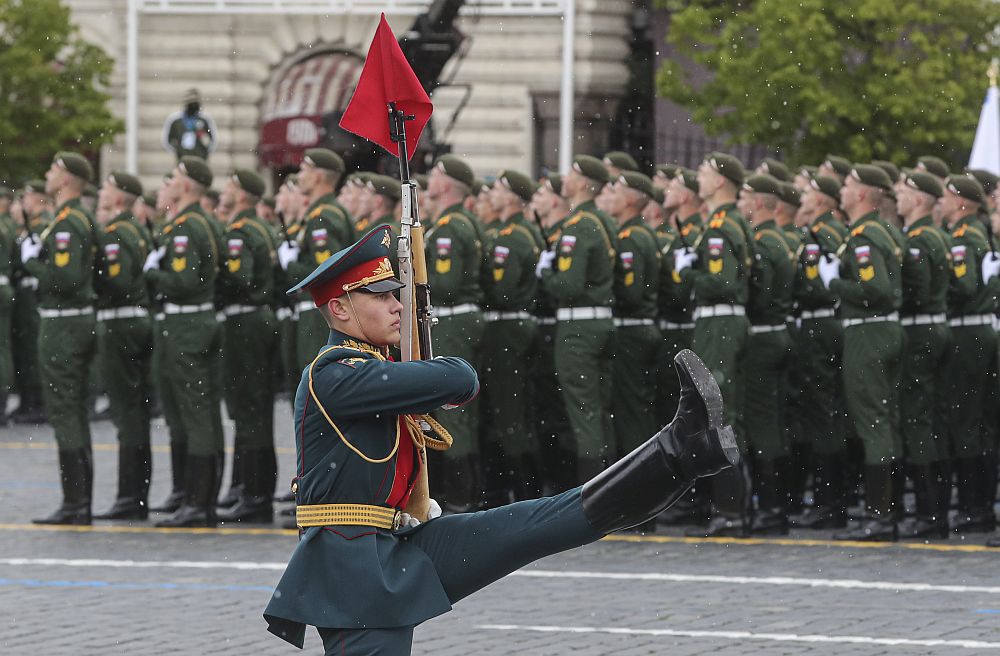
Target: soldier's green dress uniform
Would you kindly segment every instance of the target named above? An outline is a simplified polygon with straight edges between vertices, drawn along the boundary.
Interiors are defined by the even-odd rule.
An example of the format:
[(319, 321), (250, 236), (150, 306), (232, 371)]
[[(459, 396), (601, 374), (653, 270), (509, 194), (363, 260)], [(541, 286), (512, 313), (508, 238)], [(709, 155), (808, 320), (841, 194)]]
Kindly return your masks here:
[[(811, 469), (814, 476), (814, 504), (792, 519), (792, 525), (807, 528), (843, 527), (846, 522), (846, 470), (848, 421), (846, 415), (841, 368), (843, 348), (843, 322), (837, 315), (838, 295), (825, 287), (819, 276), (818, 266), (821, 256), (837, 254), (849, 235), (848, 228), (830, 212), (816, 218), (810, 226), (799, 258), (795, 293), (798, 309), (796, 317), (798, 326), (795, 345), (797, 377), (800, 382), (797, 424), (800, 434), (809, 439), (812, 458)], [(823, 184), (830, 194), (838, 193), (839, 185), (831, 177), (818, 182), (814, 178), (811, 184)]]
[[(148, 495), (152, 461), (150, 447), (150, 412), (149, 401), (153, 347), (153, 328), (149, 312), (150, 300), (146, 278), (142, 270), (152, 244), (148, 231), (127, 211), (114, 218), (101, 232), (101, 255), (97, 272), (98, 310), (97, 315), (98, 353), (119, 443), (118, 466), (118, 493), (114, 506), (100, 518), (114, 519), (145, 518), (148, 514)], [(116, 185), (130, 193), (141, 192), (141, 186), (135, 178), (118, 173), (111, 175)]]
[[(412, 415), (470, 401), (478, 392), (477, 374), (466, 361), (455, 357), (400, 363), (387, 360), (387, 351), (333, 329), (328, 342), (303, 373), (294, 412), (297, 471), (295, 482), (300, 540), (264, 614), (270, 632), (302, 648), (306, 625), (317, 626), (327, 654), (363, 653), (402, 656), (410, 653), (414, 626), (448, 611), (452, 604), (536, 559), (597, 540), (606, 533), (639, 524), (671, 503), (696, 477), (715, 473), (735, 461), (731, 430), (719, 422), (721, 398), (707, 371), (689, 351), (678, 356), (678, 368), (686, 383), (680, 415), (691, 420), (668, 427), (598, 478), (553, 497), (524, 501), (485, 511), (432, 518), (417, 525), (399, 513), (407, 506), (420, 466), (415, 444), (425, 438), (412, 432)], [(388, 231), (380, 227), (337, 255), (295, 289), (307, 288), (318, 305), (344, 293), (345, 286), (354, 293), (386, 294), (400, 286), (393, 278), (387, 255)], [(358, 269), (372, 274), (350, 274)]]
[(618, 264), (614, 284), (614, 340), (612, 409), (614, 416), (614, 430), (617, 440), (617, 456), (621, 457), (634, 449), (648, 435), (653, 434), (659, 424), (656, 412), (656, 374), (657, 356), (662, 354), (662, 339), (656, 322), (658, 285), (661, 266), (659, 244), (653, 231), (644, 224), (642, 216), (636, 216), (623, 223), (618, 233)]
[[(281, 347), (282, 369), (286, 377), (286, 385), (289, 392), (293, 395), (301, 373), (300, 360), (297, 347), (297, 338), (299, 314), (297, 307), (298, 303), (293, 297), (282, 294), (276, 294), (276, 318), (279, 324), (279, 330), (281, 337)], [(300, 222), (288, 222), (279, 236), (279, 242), (289, 241), (297, 244), (299, 234), (303, 228)], [(276, 274), (275, 283), (276, 289), (288, 289), (292, 284), (288, 272), (280, 269)]]
[[(947, 299), (951, 275), (951, 238), (934, 224), (929, 214), (905, 228), (908, 248), (903, 261), (903, 302), (901, 310), (901, 322), (906, 337), (903, 359), (900, 401), (903, 441), (908, 470), (913, 478), (917, 505), (917, 522), (904, 528), (904, 534), (909, 537), (923, 537), (931, 533), (946, 536), (948, 529), (948, 513), (951, 493), (950, 474), (946, 467), (949, 456), (938, 411), (942, 404), (941, 383), (950, 344), (950, 330), (947, 324)], [(940, 185), (929, 175), (922, 183), (935, 186), (940, 196)], [(908, 174), (908, 181), (922, 174)]]
[[(277, 467), (274, 445), (274, 369), (278, 363), (278, 325), (273, 309), (275, 290), (275, 248), (274, 237), (267, 226), (257, 217), (252, 207), (234, 216), (225, 235), (225, 263), (218, 277), (218, 291), (225, 320), (223, 332), (223, 358), (225, 377), (224, 395), (228, 412), (235, 425), (234, 452), (234, 468), (239, 468), (237, 483), (242, 486), (239, 499), (234, 507), (219, 517), (225, 521), (269, 521), (272, 516), (271, 498), (275, 491)], [(238, 170), (236, 175), (244, 189), (257, 196), (263, 191), (263, 181), (251, 172)]]
[[(40, 257), (24, 261), (24, 267), (30, 275), (38, 279), (39, 314), (41, 318), (38, 346), (43, 402), (57, 442), (64, 504), (51, 517), (34, 521), (42, 523), (90, 523), (92, 483), (91, 437), (87, 409), (87, 383), (96, 348), (93, 280), (96, 248), (96, 234), (93, 220), (77, 197), (64, 202), (57, 208), (55, 220), (41, 236), (43, 248)], [(77, 154), (61, 153), (56, 155), (56, 164), (80, 179), (89, 180), (92, 172), (89, 163)]]
[(556, 227), (560, 234), (553, 268), (543, 272), (542, 286), (558, 307), (554, 356), (558, 383), (561, 388), (565, 409), (575, 438), (577, 481), (585, 480), (603, 468), (606, 459), (614, 455), (614, 434), (610, 419), (612, 394), (611, 365), (614, 325), (612, 315), (614, 273), (617, 256), (617, 233), (592, 201), (586, 201), (573, 209)]
[[(854, 220), (849, 238), (842, 250), (841, 278), (830, 281), (830, 290), (838, 294), (844, 327), (843, 375), (848, 415), (864, 447), (866, 505), (868, 509), (868, 519), (858, 530), (835, 534), (835, 538), (884, 540), (896, 537), (895, 511), (898, 459), (903, 455), (898, 423), (898, 390), (904, 337), (898, 314), (902, 300), (902, 282), (901, 265), (905, 244), (900, 244), (875, 211)], [(888, 190), (892, 185), (887, 175), (877, 167), (859, 164), (850, 174), (869, 186)]]
[(17, 242), (16, 227), (11, 216), (3, 213), (0, 217), (0, 426), (5, 425), (7, 420), (6, 413), (7, 395), (14, 382), (14, 369), (12, 351), (12, 326), (11, 315), (13, 307), (14, 291), (12, 286), (15, 267)]
[[(460, 357), (471, 363), (478, 363), (485, 324), (481, 310), (483, 295), (481, 280), (484, 270), (484, 237), (477, 219), (458, 203), (441, 211), (425, 235), (426, 259), (434, 311), (439, 321), (435, 328), (435, 354)], [(436, 414), (436, 418), (454, 437), (454, 446), (443, 454), (443, 458), (433, 458), (429, 471), (434, 480), (439, 480), (443, 507), (459, 511), (472, 509), (479, 505), (482, 488), (482, 468), (479, 439), (478, 403)]]
[[(161, 333), (156, 346), (162, 350), (160, 361), (160, 388), (165, 417), (168, 425), (175, 466), (184, 464), (184, 502), (173, 516), (160, 524), (168, 526), (215, 525), (214, 507), (219, 485), (224, 445), (220, 407), (221, 327), (216, 317), (215, 286), (222, 256), (213, 220), (205, 215), (197, 201), (181, 209), (164, 230), (159, 244), (165, 253), (157, 268), (147, 271), (147, 277), (162, 300), (164, 317), (156, 329)], [(206, 166), (190, 163), (187, 170), (199, 182), (210, 184), (211, 175)]]
[[(13, 361), (15, 372), (15, 387), (19, 397), (19, 406), (12, 414), (12, 419), (44, 423), (38, 353), (38, 335), (41, 320), (38, 314), (38, 279), (30, 274), (20, 262), (20, 258), (15, 256), (14, 297), (12, 308), (12, 327)], [(18, 245), (29, 235), (40, 235), (55, 218), (47, 211), (43, 211), (40, 215), (26, 218), (26, 224), (18, 238)], [(24, 188), (42, 194), (45, 190), (45, 183), (40, 179), (28, 183)]]
[(948, 297), (948, 310), (952, 341), (943, 394), (946, 411), (943, 422), (954, 463), (959, 500), (959, 513), (955, 525), (956, 531), (991, 531), (995, 521), (989, 501), (993, 496), (989, 488), (994, 477), (986, 468), (995, 446), (987, 443), (983, 427), (990, 363), (996, 358), (997, 340), (992, 324), (997, 294), (995, 278), (988, 283), (983, 282), (980, 269), (983, 258), (990, 250), (984, 226), (976, 215), (971, 214), (956, 221), (951, 228), (952, 277)]

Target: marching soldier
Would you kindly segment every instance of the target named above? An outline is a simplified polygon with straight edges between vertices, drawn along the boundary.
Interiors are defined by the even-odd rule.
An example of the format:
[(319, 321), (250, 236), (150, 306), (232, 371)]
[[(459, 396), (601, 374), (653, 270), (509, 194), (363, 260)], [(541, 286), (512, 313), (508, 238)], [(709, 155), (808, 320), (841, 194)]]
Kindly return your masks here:
[[(535, 419), (534, 425), (542, 450), (544, 490), (547, 494), (572, 487), (576, 481), (575, 461), (576, 447), (556, 375), (555, 358), (556, 330), (556, 304), (539, 285), (535, 307), (538, 329), (533, 391)], [(544, 251), (550, 250), (562, 237), (557, 226), (568, 216), (570, 209), (566, 200), (561, 195), (562, 177), (553, 172), (542, 179), (531, 201), (531, 210), (538, 218), (545, 242)]]
[(473, 207), (470, 211), (477, 217), (483, 229), (487, 253), (492, 252), (492, 246), (503, 226), (499, 212), (495, 206), (491, 197), (491, 191), (494, 186), (477, 179), (475, 183), (475, 190)]
[(939, 157), (928, 155), (918, 157), (916, 168), (917, 171), (922, 171), (934, 176), (943, 186), (946, 182), (948, 177), (951, 175), (950, 168), (946, 162)]
[(609, 179), (617, 179), (620, 173), (624, 171), (639, 172), (639, 166), (635, 159), (628, 153), (621, 151), (609, 151), (603, 157), (602, 162), (607, 169)]
[[(371, 203), (375, 195), (372, 190), (372, 181), (379, 175), (372, 173), (355, 173), (349, 176), (347, 183), (342, 187), (342, 194), (348, 190), (344, 199), (349, 201), (349, 204), (341, 203), (350, 216), (354, 218), (353, 228), (356, 234), (363, 234), (379, 224), (374, 221), (376, 215), (372, 213)], [(340, 194), (337, 201), (340, 202)]]
[(931, 210), (942, 194), (942, 187), (933, 176), (920, 172), (907, 172), (895, 185), (899, 209), (903, 218), (908, 248), (903, 261), (903, 298), (901, 321), (906, 337), (903, 361), (900, 402), (903, 439), (909, 473), (913, 479), (917, 510), (916, 517), (899, 527), (901, 537), (949, 537), (948, 515), (951, 495), (948, 447), (944, 440), (938, 409), (942, 406), (941, 381), (949, 350), (950, 334), (947, 322), (947, 298), (951, 275), (951, 238), (932, 221)]
[(615, 273), (614, 294), (615, 327), (613, 369), (614, 389), (612, 399), (615, 434), (618, 440), (617, 456), (622, 457), (638, 446), (635, 437), (655, 430), (657, 425), (655, 392), (657, 371), (654, 367), (661, 350), (662, 339), (656, 324), (658, 287), (661, 255), (659, 242), (653, 230), (644, 223), (642, 212), (654, 193), (651, 179), (640, 173), (624, 170), (611, 184), (611, 214), (618, 224), (618, 266)]
[[(158, 248), (148, 256), (143, 268), (153, 288), (163, 301), (163, 318), (158, 324), (159, 335), (156, 346), (161, 352), (158, 362), (161, 398), (170, 433), (173, 466), (182, 468), (183, 474), (174, 474), (174, 493), (183, 490), (183, 500), (171, 516), (156, 525), (164, 527), (216, 526), (215, 504), (219, 486), (224, 446), (220, 408), (221, 327), (216, 319), (215, 288), (221, 254), (216, 222), (205, 214), (199, 201), (212, 183), (212, 173), (205, 161), (190, 155), (181, 158), (165, 186), (164, 198), (175, 210), (174, 216), (161, 235)], [(168, 509), (177, 501), (169, 498), (164, 507)]]
[(91, 438), (87, 415), (87, 384), (96, 346), (93, 283), (93, 268), (96, 250), (96, 235), (92, 217), (82, 208), (81, 193), (93, 174), (90, 163), (80, 154), (61, 152), (56, 155), (46, 175), (46, 193), (52, 196), (57, 204), (55, 219), (41, 235), (27, 237), (21, 244), (21, 260), (27, 273), (38, 280), (39, 315), (41, 319), (38, 340), (38, 353), (44, 405), (57, 442), (63, 503), (52, 515), (32, 521), (41, 524), (91, 524), (92, 469)]
[[(700, 166), (697, 175), (700, 196), (710, 209), (710, 220), (698, 240), (675, 254), (674, 279), (691, 286), (694, 301), (692, 346), (712, 372), (721, 389), (727, 411), (725, 422), (736, 425), (739, 413), (737, 408), (744, 391), (744, 363), (749, 326), (746, 315), (750, 269), (753, 262), (753, 243), (745, 220), (735, 207), (737, 191), (743, 182), (744, 168), (737, 158), (723, 153), (711, 153)], [(748, 505), (750, 501), (746, 473), (735, 469), (713, 480), (713, 516), (707, 528), (688, 531), (691, 536), (745, 535), (749, 528)], [(742, 426), (737, 431), (738, 439), (743, 440)]]
[(273, 518), (272, 496), (275, 490), (277, 471), (273, 432), (274, 380), (273, 372), (277, 364), (277, 321), (273, 313), (276, 254), (275, 237), (268, 226), (256, 215), (255, 208), (265, 189), (264, 179), (252, 171), (238, 168), (226, 182), (221, 193), (222, 203), (232, 208), (233, 215), (225, 235), (225, 264), (220, 271), (217, 286), (225, 320), (223, 334), (226, 407), (235, 425), (233, 468), (240, 470), (233, 485), (238, 489), (237, 499), (230, 509), (218, 515), (221, 521), (270, 522)]
[(843, 157), (832, 155), (828, 155), (824, 161), (818, 168), (816, 175), (834, 178), (838, 183), (843, 184), (852, 169), (852, 165), (850, 161)]
[(564, 404), (575, 439), (577, 481), (587, 480), (603, 469), (615, 443), (611, 421), (611, 363), (614, 326), (612, 309), (614, 272), (617, 255), (617, 233), (610, 219), (597, 210), (594, 199), (608, 180), (607, 170), (599, 159), (581, 154), (574, 159), (571, 170), (562, 180), (561, 194), (572, 207), (569, 215), (555, 227), (559, 234), (558, 243), (540, 257), (536, 272), (542, 281), (542, 287), (556, 305), (555, 366)]
[[(26, 271), (19, 257), (15, 257), (15, 289), (12, 310), (12, 328), (13, 362), (15, 369), (15, 385), (19, 398), (19, 406), (11, 412), (11, 419), (17, 423), (27, 423), (40, 424), (45, 422), (45, 413), (42, 406), (42, 392), (38, 354), (38, 335), (41, 320), (38, 314), (38, 279)], [(24, 185), (21, 203), (24, 223), (20, 228), (18, 246), (28, 237), (40, 235), (52, 221), (51, 200), (46, 193), (46, 180), (30, 180)]]
[[(371, 226), (390, 225), (393, 236), (398, 236), (401, 231), (400, 217), (397, 208), (401, 199), (401, 184), (398, 179), (384, 175), (370, 175), (368, 182), (369, 199), (367, 209), (368, 215), (372, 217)], [(395, 263), (397, 255), (394, 249), (390, 249), (390, 259)]]
[(123, 172), (113, 172), (103, 183), (99, 193), (99, 207), (109, 211), (98, 213), (102, 226), (97, 273), (97, 316), (98, 354), (110, 404), (109, 408), (119, 441), (118, 460), (118, 490), (116, 500), (109, 510), (94, 518), (103, 519), (147, 519), (149, 510), (148, 495), (152, 464), (150, 444), (150, 387), (153, 334), (148, 286), (142, 268), (152, 247), (152, 238), (148, 231), (130, 212), (143, 193), (139, 178)]
[(12, 341), (11, 314), (14, 296), (12, 282), (14, 273), (15, 251), (17, 247), (16, 234), (16, 227), (9, 211), (10, 206), (14, 199), (14, 195), (9, 188), (0, 186), (0, 428), (7, 425), (7, 406), (8, 392), (14, 382), (14, 368), (12, 354)]
[(751, 270), (747, 308), (750, 325), (746, 361), (746, 391), (744, 408), (747, 450), (755, 456), (753, 462), (754, 485), (759, 505), (750, 528), (752, 534), (787, 534), (789, 482), (791, 476), (790, 447), (785, 429), (786, 377), (790, 362), (792, 343), (786, 319), (792, 313), (795, 248), (775, 220), (784, 184), (769, 175), (756, 175), (748, 179), (741, 188), (738, 208), (754, 227), (754, 260)]
[(843, 375), (848, 414), (864, 447), (864, 461), (866, 516), (858, 528), (834, 534), (834, 539), (873, 541), (897, 540), (896, 507), (899, 480), (897, 470), (902, 453), (898, 428), (898, 387), (900, 379), (903, 336), (898, 314), (902, 295), (901, 266), (903, 249), (878, 214), (884, 194), (891, 189), (892, 183), (882, 169), (871, 165), (855, 165), (840, 192), (842, 207), (851, 219), (851, 233), (845, 247), (840, 250), (844, 258), (825, 256), (819, 260), (818, 271), (824, 285), (839, 296), (844, 327)]
[(996, 358), (997, 348), (996, 334), (992, 326), (997, 294), (996, 283), (992, 282), (999, 268), (996, 257), (991, 251), (987, 230), (977, 215), (986, 201), (981, 186), (972, 176), (956, 175), (947, 178), (938, 206), (951, 234), (952, 275), (948, 298), (952, 345), (944, 390), (947, 411), (943, 422), (953, 456), (959, 499), (959, 513), (952, 528), (959, 533), (988, 532), (994, 530), (995, 522), (992, 500), (995, 494), (996, 482), (995, 446), (989, 443), (984, 429), (989, 368)]
[(541, 490), (541, 454), (530, 420), (529, 406), (535, 397), (530, 384), (533, 377), (533, 350), (539, 333), (533, 314), (537, 285), (534, 269), (540, 253), (544, 249), (542, 237), (536, 226), (528, 222), (524, 213), (538, 186), (531, 178), (517, 171), (504, 170), (487, 193), (491, 208), (498, 218), (498, 228), (488, 253), (486, 284), (484, 288), (487, 311), (483, 313), (489, 335), (482, 345), (483, 427), (483, 445), (488, 455), (486, 459), (487, 489), (495, 501), (502, 498), (518, 500), (537, 497)]
[[(435, 331), (435, 353), (460, 357), (473, 364), (478, 361), (484, 326), (480, 305), (484, 299), (481, 278), (483, 274), (485, 238), (477, 219), (465, 210), (463, 203), (472, 191), (475, 179), (471, 168), (455, 155), (444, 155), (435, 163), (428, 181), (428, 196), (437, 213), (425, 235), (429, 283), (432, 290), (435, 315), (440, 319)], [(482, 473), (479, 439), (478, 404), (473, 404), (439, 413), (437, 419), (454, 438), (454, 446), (445, 453), (435, 472), (432, 459), (431, 476), (439, 477), (443, 508), (457, 512), (471, 510), (481, 505)]]
[[(293, 284), (303, 279), (309, 272), (336, 252), (354, 241), (354, 232), (351, 217), (335, 198), (334, 190), (345, 170), (343, 161), (335, 152), (322, 148), (307, 149), (295, 185), (307, 198), (310, 203), (295, 241), (284, 240), (278, 249), (279, 264)], [(298, 316), (296, 342), (299, 369), (311, 362), (317, 350), (325, 342), (328, 331), (323, 320), (308, 301), (300, 301), (296, 306)]]
[(765, 157), (755, 170), (755, 174), (762, 175), (769, 175), (777, 180), (781, 182), (788, 183), (792, 182), (792, 174), (784, 163), (772, 157)]
[[(811, 461), (800, 464), (814, 475), (814, 504), (790, 519), (793, 526), (801, 528), (841, 528), (846, 526), (847, 449), (841, 361), (843, 348), (843, 325), (836, 312), (838, 297), (824, 285), (819, 275), (819, 262), (822, 257), (836, 254), (848, 238), (848, 228), (836, 218), (841, 186), (833, 177), (817, 176), (810, 179), (809, 187), (802, 197), (801, 215), (808, 221), (806, 237), (799, 259), (795, 294), (798, 307), (795, 352), (800, 387), (798, 427), (801, 435), (809, 437)], [(791, 494), (795, 497), (801, 496), (805, 490), (793, 487)]]

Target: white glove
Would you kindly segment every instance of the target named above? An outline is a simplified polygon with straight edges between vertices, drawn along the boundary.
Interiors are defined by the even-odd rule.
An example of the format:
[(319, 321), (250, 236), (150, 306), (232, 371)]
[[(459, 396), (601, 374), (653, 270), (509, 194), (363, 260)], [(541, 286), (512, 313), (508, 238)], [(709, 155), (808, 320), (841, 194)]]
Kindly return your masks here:
[(825, 288), (829, 289), (832, 280), (840, 278), (840, 259), (834, 256), (827, 254), (820, 258), (818, 262), (818, 273)]
[[(402, 512), (400, 515), (399, 529), (416, 527), (421, 524), (421, 521), (408, 513)], [(439, 504), (434, 499), (430, 499), (429, 504), (427, 520), (434, 519), (441, 516), (442, 510)]]
[(678, 250), (674, 253), (674, 269), (678, 272), (691, 267), (698, 259), (697, 253), (689, 247), (685, 247)]
[(1000, 256), (997, 252), (991, 251), (984, 256), (981, 267), (982, 275), (982, 279), (984, 284), (988, 283), (990, 279), (999, 275), (1000, 275)]
[(162, 246), (149, 253), (143, 266), (143, 273), (155, 269), (159, 269), (160, 263), (166, 252), (166, 246)]
[(289, 265), (298, 259), (300, 252), (299, 246), (294, 242), (288, 241), (286, 240), (278, 246), (277, 251), (279, 263), (282, 269), (283, 270), (287, 271)]
[(26, 263), (28, 260), (38, 258), (44, 245), (36, 235), (32, 234), (25, 238), (21, 243), (20, 250), (22, 263)]
[(428, 520), (440, 517), (442, 513), (442, 509), (438, 502), (432, 498), (429, 501)]
[(552, 269), (552, 264), (556, 256), (554, 251), (546, 250), (542, 252), (536, 265), (535, 273), (537, 278), (542, 278), (544, 271)]

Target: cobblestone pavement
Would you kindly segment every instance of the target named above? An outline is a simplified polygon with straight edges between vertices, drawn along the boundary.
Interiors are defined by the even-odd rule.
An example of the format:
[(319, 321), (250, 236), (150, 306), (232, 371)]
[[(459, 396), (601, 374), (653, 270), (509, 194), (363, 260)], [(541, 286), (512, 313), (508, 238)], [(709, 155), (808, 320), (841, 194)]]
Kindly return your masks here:
[[(642, 536), (624, 535), (540, 561), (457, 604), (453, 611), (418, 628), (413, 653), (434, 655), (569, 654), (584, 656), (607, 654), (1000, 654), (1000, 552), (981, 548), (982, 536), (966, 541), (869, 547), (828, 543), (828, 534), (795, 534), (786, 540), (716, 542), (682, 539), (676, 532)], [(151, 523), (100, 523), (82, 530), (41, 530), (30, 525), (30, 517), (48, 513), (59, 502), (55, 452), (49, 427), (0, 428), (0, 655), (115, 654), (295, 654), (299, 651), (267, 633), (261, 613), (296, 541), (294, 535), (268, 526), (198, 531), (154, 530)], [(95, 509), (102, 510), (113, 500), (116, 456), (112, 424), (98, 421), (94, 426), (96, 474)], [(155, 428), (153, 501), (160, 501), (169, 489), (165, 426)], [(291, 436), (280, 431), (282, 481), (291, 478)], [(318, 635), (310, 632), (305, 653), (322, 653)], [(288, 426), (288, 403), (279, 403), (277, 426)]]

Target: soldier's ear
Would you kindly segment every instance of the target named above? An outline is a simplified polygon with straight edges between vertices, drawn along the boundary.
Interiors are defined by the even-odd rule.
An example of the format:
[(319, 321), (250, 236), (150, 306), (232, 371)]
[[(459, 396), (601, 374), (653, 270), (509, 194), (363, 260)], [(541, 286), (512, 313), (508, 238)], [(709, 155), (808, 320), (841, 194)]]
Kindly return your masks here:
[(351, 319), (351, 314), (349, 310), (349, 304), (345, 301), (347, 295), (330, 299), (327, 303), (325, 307), (329, 319), (334, 319), (340, 321), (347, 321)]

